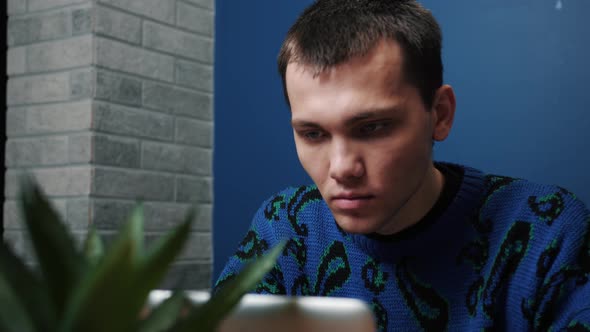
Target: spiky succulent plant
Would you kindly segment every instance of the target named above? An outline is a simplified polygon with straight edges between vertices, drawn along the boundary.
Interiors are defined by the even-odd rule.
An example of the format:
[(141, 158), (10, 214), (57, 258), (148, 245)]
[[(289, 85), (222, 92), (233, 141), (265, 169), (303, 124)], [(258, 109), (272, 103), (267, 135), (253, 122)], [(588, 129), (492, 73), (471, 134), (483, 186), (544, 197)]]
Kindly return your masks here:
[(143, 246), (143, 217), (141, 205), (136, 207), (112, 244), (105, 251), (102, 241), (95, 231), (90, 231), (81, 249), (39, 188), (30, 181), (23, 182), (21, 198), (22, 213), (36, 256), (37, 268), (30, 267), (4, 243), (0, 240), (0, 331), (15, 332), (131, 331), (145, 332), (166, 331), (212, 331), (223, 318), (239, 301), (242, 296), (256, 285), (274, 265), (285, 244), (276, 247), (268, 254), (247, 267), (235, 278), (205, 304), (197, 308), (186, 301), (181, 291), (176, 292), (159, 306), (142, 315), (149, 292), (160, 284), (171, 264), (180, 252), (188, 238), (194, 213), (190, 213), (182, 223), (148, 249)]

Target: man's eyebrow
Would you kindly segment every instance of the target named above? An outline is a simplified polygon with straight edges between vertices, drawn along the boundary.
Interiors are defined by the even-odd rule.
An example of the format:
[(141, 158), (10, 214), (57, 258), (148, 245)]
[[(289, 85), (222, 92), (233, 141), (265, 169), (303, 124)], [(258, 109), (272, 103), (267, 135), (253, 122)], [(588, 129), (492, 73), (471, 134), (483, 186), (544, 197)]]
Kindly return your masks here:
[[(388, 118), (393, 118), (397, 112), (398, 108), (397, 105), (393, 107), (381, 108), (372, 109), (364, 111), (349, 118), (344, 120), (344, 124), (347, 126), (351, 126), (359, 122), (373, 119)], [(290, 122), (293, 127), (301, 127), (320, 128), (321, 126), (315, 122), (304, 120), (295, 119)]]
[(398, 112), (398, 106), (382, 108), (368, 110), (361, 113), (355, 115), (345, 120), (345, 125), (350, 126), (359, 122), (374, 119), (387, 118), (391, 118), (395, 116)]
[(318, 128), (320, 127), (319, 124), (310, 121), (302, 120), (292, 120), (291, 123), (292, 127), (309, 127)]

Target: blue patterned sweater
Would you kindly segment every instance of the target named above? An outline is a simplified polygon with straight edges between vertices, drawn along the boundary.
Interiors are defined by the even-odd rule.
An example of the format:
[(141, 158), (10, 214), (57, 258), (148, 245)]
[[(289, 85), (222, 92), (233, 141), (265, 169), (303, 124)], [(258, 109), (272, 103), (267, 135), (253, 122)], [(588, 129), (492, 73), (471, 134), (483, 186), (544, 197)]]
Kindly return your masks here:
[(553, 330), (590, 331), (590, 212), (572, 193), (559, 187), (540, 185), (519, 179), (484, 174), (476, 169), (464, 167), (464, 175), (453, 201), (436, 220), (425, 225), (418, 224), (396, 236), (388, 238), (346, 233), (338, 228), (329, 209), (314, 185), (287, 189), (265, 201), (255, 216), (252, 225), (235, 254), (229, 259), (216, 284), (217, 289), (241, 270), (245, 262), (254, 259), (284, 239), (288, 239), (288, 245), (274, 268), (256, 288), (257, 293), (300, 295), (339, 296), (362, 299), (372, 308), (380, 331), (472, 331), (476, 330), (539, 331)]

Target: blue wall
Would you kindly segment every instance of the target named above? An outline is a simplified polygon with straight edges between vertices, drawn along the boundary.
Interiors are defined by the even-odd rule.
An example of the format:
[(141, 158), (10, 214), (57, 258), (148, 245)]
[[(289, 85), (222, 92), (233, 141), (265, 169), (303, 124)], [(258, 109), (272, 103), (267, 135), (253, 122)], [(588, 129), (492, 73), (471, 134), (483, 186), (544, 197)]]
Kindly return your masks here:
[[(539, 182), (559, 184), (571, 190), (590, 206), (590, 173), (586, 171), (590, 162), (587, 144), (590, 140), (590, 97), (590, 67), (586, 62), (590, 57), (590, 22), (584, 18), (590, 13), (590, 0), (563, 0), (563, 7), (556, 10), (556, 0), (423, 0), (423, 4), (432, 10), (443, 28), (444, 44), (445, 81), (454, 86), (458, 101), (455, 125), (449, 139), (436, 145), (435, 159), (465, 163), (489, 172), (526, 178)], [(298, 14), (312, 1), (283, 1), (271, 0), (241, 1), (219, 0), (216, 5), (215, 109), (214, 200), (214, 279), (218, 275), (226, 260), (235, 250), (261, 201), (283, 187), (309, 182), (296, 157), (289, 121), (289, 112), (284, 102), (279, 78), (276, 68), (276, 56), (285, 33)]]

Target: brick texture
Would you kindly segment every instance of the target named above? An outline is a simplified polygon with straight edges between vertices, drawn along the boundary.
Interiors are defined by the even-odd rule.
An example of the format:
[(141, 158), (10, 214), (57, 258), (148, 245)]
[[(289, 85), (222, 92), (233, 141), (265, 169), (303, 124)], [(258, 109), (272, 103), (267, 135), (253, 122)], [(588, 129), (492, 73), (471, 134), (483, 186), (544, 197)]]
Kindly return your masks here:
[(185, 0), (188, 1), (190, 3), (192, 3), (200, 6), (204, 8), (206, 8), (213, 9), (215, 0)]
[(143, 201), (147, 245), (152, 244), (181, 222), (191, 209), (195, 209), (195, 219), (189, 241), (161, 287), (204, 289), (210, 287), (212, 247), (211, 239), (212, 221), (213, 90), (214, 0), (8, 0), (7, 62), (6, 165), (3, 211), (5, 238), (26, 260), (33, 261), (32, 248), (25, 235), (18, 201), (19, 181), (26, 173), (37, 181), (79, 242), (93, 224), (108, 243), (122, 226), (138, 199)]
[(70, 22), (71, 18), (69, 11), (63, 9), (62, 11), (24, 17), (17, 16), (9, 18), (8, 23), (8, 32), (7, 37), (9, 46), (28, 44), (48, 40), (68, 37), (71, 33), (71, 26)]
[(117, 11), (116, 9), (112, 9), (99, 6), (96, 9), (96, 25), (95, 27), (97, 35), (103, 35), (122, 40), (132, 44), (141, 44), (141, 19), (138, 17)]
[(31, 11), (36, 11), (49, 9), (56, 8), (73, 4), (88, 3), (90, 0), (28, 0), (28, 9)]
[(182, 202), (193, 203), (197, 202), (206, 203), (210, 203), (212, 200), (212, 182), (210, 178), (206, 177), (179, 177), (177, 180), (177, 189), (176, 196), (178, 201)]
[(177, 2), (177, 22), (179, 26), (209, 37), (213, 37), (213, 23), (214, 17), (213, 12), (207, 11), (201, 8), (190, 5), (182, 2)]
[(75, 35), (90, 33), (92, 29), (92, 8), (83, 8), (81, 9), (76, 9), (72, 11), (72, 34)]
[(140, 200), (172, 201), (174, 197), (174, 175), (160, 174), (153, 172), (143, 172), (135, 170), (119, 169), (115, 169), (96, 167), (94, 171), (92, 194), (102, 197), (121, 198), (125, 199)]
[(210, 159), (211, 161), (211, 151), (207, 149), (179, 146), (169, 144), (151, 143), (145, 142), (142, 147), (142, 168), (147, 169), (173, 172), (185, 174), (208, 175), (212, 174)]
[(18, 14), (26, 12), (26, 2), (22, 0), (8, 0), (7, 3), (7, 11), (9, 15)]
[(168, 23), (174, 23), (174, 10), (176, 1), (166, 0), (99, 0), (99, 3), (106, 4), (126, 10), (146, 17), (152, 19)]
[(176, 133), (175, 137), (177, 142), (197, 146), (208, 148), (212, 148), (213, 144), (213, 127), (211, 122), (199, 120), (177, 117), (176, 122)]
[(26, 60), (29, 72), (37, 72), (57, 70), (61, 70), (69, 68), (87, 66), (91, 65), (92, 61), (92, 39), (90, 35), (82, 36), (56, 41), (39, 43), (29, 46), (26, 52)]
[(209, 94), (192, 91), (188, 89), (180, 88), (172, 85), (168, 85), (150, 82), (146, 82), (143, 86), (143, 105), (152, 109), (158, 110), (175, 115), (179, 115), (191, 117), (198, 119), (208, 120), (212, 120), (212, 96)]
[(10, 75), (18, 74), (22, 74), (26, 72), (26, 47), (14, 47), (8, 50), (7, 55), (7, 73)]
[(142, 84), (140, 79), (117, 74), (101, 70), (97, 73), (95, 98), (116, 103), (136, 106), (140, 106), (142, 94), (141, 84)]
[(9, 78), (7, 85), (7, 102), (8, 106), (17, 105), (39, 103), (46, 103), (69, 100), (70, 94), (70, 72), (61, 72), (43, 75), (26, 76), (22, 76), (14, 78)]
[(164, 55), (120, 42), (110, 40), (101, 38), (96, 38), (97, 46), (96, 60), (98, 65), (111, 69), (144, 76), (160, 80), (169, 81), (173, 81), (174, 69), (174, 59), (172, 56)]
[(89, 130), (91, 126), (91, 119), (92, 103), (88, 100), (60, 103), (9, 108), (7, 115), (7, 132), (9, 136), (23, 136), (64, 133), (71, 131)]
[(43, 166), (67, 164), (68, 160), (67, 154), (68, 148), (68, 136), (56, 136), (52, 137), (42, 137), (24, 138), (8, 139), (6, 146), (6, 167), (27, 167), (39, 165)]
[(174, 118), (168, 115), (155, 112), (145, 111), (140, 108), (136, 108), (100, 102), (95, 102), (93, 116), (93, 129), (100, 132), (110, 133), (155, 140), (172, 140), (174, 133)]
[(198, 60), (207, 63), (211, 63), (213, 59), (213, 43), (211, 39), (194, 34), (184, 32), (180, 30), (148, 21), (144, 22), (143, 31), (143, 42), (145, 46), (164, 52), (169, 52), (181, 56)]
[(176, 65), (176, 79), (178, 84), (191, 88), (204, 91), (211, 92), (213, 91), (213, 68), (210, 66), (188, 61), (177, 60)]

